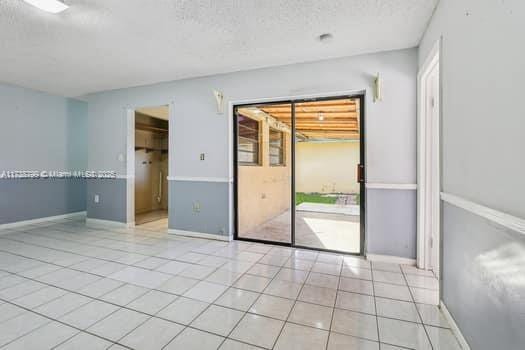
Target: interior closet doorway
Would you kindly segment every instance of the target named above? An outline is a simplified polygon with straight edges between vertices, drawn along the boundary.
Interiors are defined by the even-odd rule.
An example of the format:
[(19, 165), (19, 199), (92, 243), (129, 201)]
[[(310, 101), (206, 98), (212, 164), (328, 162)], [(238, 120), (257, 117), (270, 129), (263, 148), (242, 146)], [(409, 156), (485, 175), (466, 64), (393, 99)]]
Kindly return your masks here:
[(364, 179), (364, 95), (352, 95), (322, 98), (302, 99), (237, 105), (233, 107), (234, 128), (234, 169), (235, 239), (270, 243), (303, 248), (354, 254), (363, 254), (365, 202)]
[(140, 108), (135, 110), (134, 175), (134, 201), (135, 227), (153, 230), (168, 230), (168, 186), (169, 152), (169, 107), (167, 106)]

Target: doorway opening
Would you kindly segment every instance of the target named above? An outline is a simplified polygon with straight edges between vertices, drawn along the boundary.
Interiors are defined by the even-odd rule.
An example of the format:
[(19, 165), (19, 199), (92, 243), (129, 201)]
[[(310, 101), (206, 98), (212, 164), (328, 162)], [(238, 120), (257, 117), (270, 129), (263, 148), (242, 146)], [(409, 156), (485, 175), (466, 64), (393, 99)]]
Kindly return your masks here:
[(169, 106), (164, 106), (141, 108), (135, 110), (135, 117), (134, 184), (134, 204), (135, 226), (139, 228), (158, 231), (168, 229), (168, 186), (169, 152)]
[(264, 242), (319, 250), (358, 254), (362, 254), (364, 245), (364, 124), (364, 95), (283, 101), (234, 106), (235, 156), (234, 169), (236, 220), (235, 239)]

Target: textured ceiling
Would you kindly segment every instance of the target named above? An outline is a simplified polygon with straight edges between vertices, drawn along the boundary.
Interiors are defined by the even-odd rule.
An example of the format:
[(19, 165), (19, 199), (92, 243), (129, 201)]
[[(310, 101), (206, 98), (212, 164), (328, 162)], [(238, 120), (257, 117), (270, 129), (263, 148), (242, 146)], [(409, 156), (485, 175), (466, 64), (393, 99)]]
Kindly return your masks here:
[[(184, 78), (308, 61), (417, 46), (428, 21), (438, 0), (148, 0), (64, 0), (71, 7), (60, 14), (50, 14), (37, 9), (20, 0), (0, 0), (0, 81), (67, 96), (76, 96), (97, 91), (141, 85)], [(334, 39), (328, 43), (321, 43), (316, 39), (321, 33), (333, 33)]]

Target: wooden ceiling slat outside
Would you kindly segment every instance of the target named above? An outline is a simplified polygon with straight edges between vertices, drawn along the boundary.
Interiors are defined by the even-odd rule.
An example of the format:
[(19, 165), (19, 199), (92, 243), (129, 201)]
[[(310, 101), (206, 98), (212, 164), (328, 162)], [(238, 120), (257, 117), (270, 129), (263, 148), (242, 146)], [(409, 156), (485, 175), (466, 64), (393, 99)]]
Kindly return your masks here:
[[(359, 119), (358, 100), (347, 98), (345, 99), (306, 102), (295, 104), (296, 128), (297, 132), (309, 138), (316, 139), (359, 139)], [(291, 124), (291, 104), (277, 104), (275, 105), (260, 105), (258, 108), (278, 120), (288, 125)]]

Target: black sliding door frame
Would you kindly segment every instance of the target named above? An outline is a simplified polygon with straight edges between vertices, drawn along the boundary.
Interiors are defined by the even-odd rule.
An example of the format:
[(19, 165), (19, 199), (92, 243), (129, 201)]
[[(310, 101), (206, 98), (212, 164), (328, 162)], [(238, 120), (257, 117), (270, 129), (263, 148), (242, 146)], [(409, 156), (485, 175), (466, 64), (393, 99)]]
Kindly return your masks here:
[[(236, 240), (277, 245), (312, 250), (352, 255), (364, 255), (365, 251), (365, 226), (366, 222), (365, 217), (366, 194), (365, 181), (366, 177), (365, 166), (366, 162), (365, 157), (365, 94), (331, 96), (327, 97), (298, 99), (288, 100), (278, 100), (269, 102), (238, 104), (233, 106), (233, 126), (233, 171), (234, 177), (233, 181), (234, 189), (233, 197), (234, 201), (234, 239)], [(296, 209), (295, 200), (296, 196), (295, 185), (295, 165), (296, 127), (295, 108), (298, 103), (323, 101), (336, 100), (346, 98), (359, 99), (359, 130), (360, 152), (360, 161), (359, 166), (361, 170), (361, 176), (358, 180), (360, 184), (360, 252), (356, 253), (329, 249), (297, 245), (295, 238), (295, 229)], [(290, 104), (291, 108), (291, 206), (291, 213), (290, 242), (284, 242), (267, 240), (243, 237), (239, 236), (238, 185), (238, 126), (237, 109), (241, 107), (274, 105), (277, 104)], [(357, 171), (357, 169), (350, 169), (347, 171)]]

